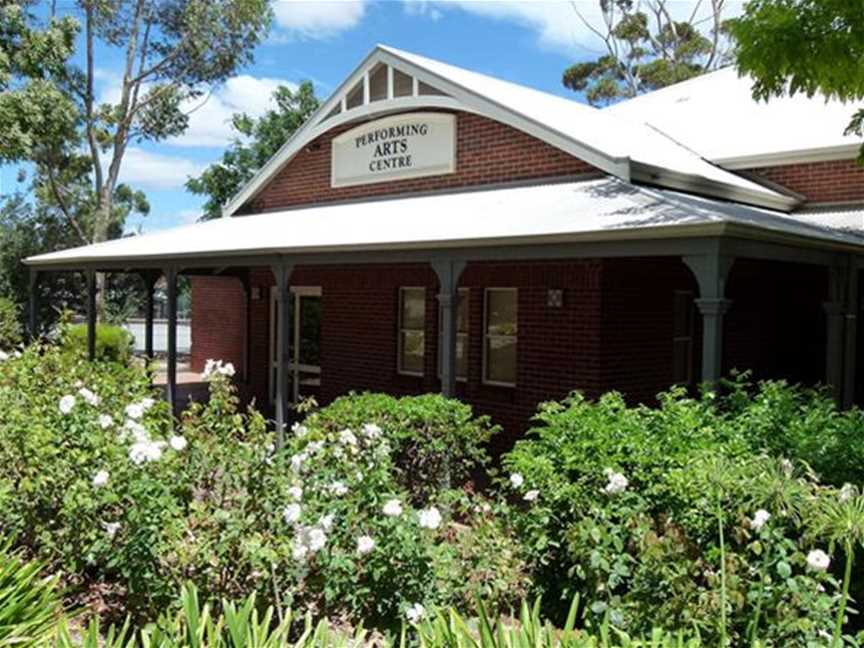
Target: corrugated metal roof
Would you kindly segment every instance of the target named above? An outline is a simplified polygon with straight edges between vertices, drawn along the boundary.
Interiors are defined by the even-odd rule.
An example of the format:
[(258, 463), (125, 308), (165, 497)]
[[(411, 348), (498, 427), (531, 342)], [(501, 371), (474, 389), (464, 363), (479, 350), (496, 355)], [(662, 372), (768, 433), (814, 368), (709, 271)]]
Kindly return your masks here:
[(637, 187), (611, 177), (588, 181), (492, 189), (310, 207), (218, 220), (28, 258), (27, 263), (34, 266), (67, 266), (86, 263), (181, 259), (191, 257), (245, 256), (269, 254), (300, 254), (384, 250), (448, 249), (473, 246), (518, 245), (626, 238), (659, 238), (698, 234), (700, 229), (727, 223), (838, 244), (864, 245), (864, 237), (767, 210), (665, 190)]
[(729, 67), (615, 104), (602, 111), (611, 117), (622, 118), (652, 125), (712, 162), (732, 168), (756, 167), (759, 160), (807, 159), (825, 151), (831, 157), (853, 157), (861, 143), (860, 137), (843, 135), (845, 130), (858, 105), (834, 100), (828, 101), (818, 96), (810, 98), (803, 94), (773, 98), (769, 102), (755, 101), (752, 96), (752, 78), (745, 76), (741, 77), (735, 68)]

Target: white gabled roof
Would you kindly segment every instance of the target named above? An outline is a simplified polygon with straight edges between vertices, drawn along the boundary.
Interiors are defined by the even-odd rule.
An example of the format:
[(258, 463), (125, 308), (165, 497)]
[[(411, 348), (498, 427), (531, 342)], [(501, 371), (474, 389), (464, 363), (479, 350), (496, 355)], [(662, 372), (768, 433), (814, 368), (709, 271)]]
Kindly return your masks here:
[(611, 177), (587, 181), (493, 189), (317, 206), (218, 220), (27, 258), (28, 266), (64, 268), (103, 263), (115, 267), (134, 267), (139, 261), (182, 262), (186, 260), (285, 254), (301, 265), (303, 254), (448, 249), (634, 239), (652, 239), (723, 234), (736, 226), (767, 235), (805, 238), (832, 246), (864, 246), (862, 235), (804, 222), (772, 211), (664, 190), (636, 186)]
[[(378, 46), (307, 122), (225, 207), (224, 213), (230, 216), (248, 202), (308, 143), (336, 125), (400, 110), (415, 109), (426, 106), (458, 109), (480, 114), (512, 126), (565, 151), (623, 180), (631, 180), (785, 210), (793, 209), (798, 200), (715, 166), (665, 134), (637, 120), (625, 118), (577, 102), (385, 46)], [(365, 74), (379, 64), (386, 64), (442, 91), (444, 95), (391, 99), (344, 110), (332, 117), (346, 93), (364, 78)]]
[(625, 118), (651, 125), (713, 162), (726, 168), (737, 169), (767, 165), (855, 157), (862, 143), (860, 138), (843, 134), (858, 105), (835, 100), (828, 101), (818, 96), (810, 98), (803, 94), (774, 98), (767, 102), (753, 100), (751, 89), (754, 81), (748, 76), (740, 76), (734, 67), (728, 67), (717, 71), (609, 106), (603, 111), (613, 117)]

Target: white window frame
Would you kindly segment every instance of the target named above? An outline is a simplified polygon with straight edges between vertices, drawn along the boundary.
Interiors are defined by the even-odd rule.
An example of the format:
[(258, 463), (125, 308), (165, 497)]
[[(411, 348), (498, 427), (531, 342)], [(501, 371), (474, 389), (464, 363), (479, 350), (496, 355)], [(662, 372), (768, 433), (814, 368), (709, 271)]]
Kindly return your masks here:
[[(291, 403), (297, 403), (299, 399), (299, 383), (300, 373), (317, 375), (318, 386), (320, 386), (321, 366), (299, 364), (296, 360), (299, 353), (300, 331), (299, 323), (300, 311), (300, 299), (305, 296), (322, 297), (322, 290), (320, 286), (289, 286), (290, 297), (294, 302), (292, 310), (293, 314), (292, 330), (294, 357), (288, 362), (288, 369), (292, 376), (292, 386)], [(275, 403), (277, 383), (274, 373), (277, 368), (276, 350), (278, 349), (278, 337), (281, 333), (277, 325), (276, 319), (278, 296), (277, 287), (272, 285), (270, 293), (270, 307), (269, 368), (268, 375), (270, 402)]]
[[(514, 287), (488, 287), (484, 289), (483, 320), (483, 332), (482, 341), (483, 345), (482, 380), (484, 385), (504, 387), (516, 387), (516, 382), (509, 382), (492, 380), (488, 378), (488, 342), (490, 338), (514, 338), (517, 352), (517, 363), (516, 368), (518, 377), (518, 344), (519, 332), (518, 319), (519, 311), (518, 288)], [(516, 303), (516, 319), (517, 317), (516, 335), (490, 335), (488, 331), (488, 317), (489, 313), (488, 302), (489, 294), (493, 292), (510, 292), (515, 293)]]
[[(470, 372), (469, 352), (470, 328), (470, 287), (460, 287), (458, 290), (459, 299), (465, 294), (465, 307), (468, 311), (466, 314), (468, 329), (464, 332), (457, 332), (457, 343), (462, 340), (466, 358), (466, 375), (460, 376), (457, 372), (456, 381), (466, 383)], [(441, 309), (439, 307), (438, 328), (438, 368), (437, 373), (439, 380), (441, 377), (441, 368), (443, 356), (443, 347), (442, 343), (443, 333), (443, 325)], [(457, 303), (457, 310), (456, 315), (458, 324), (458, 300)]]
[(421, 330), (423, 335), (424, 361), (425, 365), (426, 337), (426, 314), (425, 310), (426, 302), (426, 286), (399, 286), (398, 301), (397, 307), (398, 311), (397, 346), (397, 373), (401, 375), (415, 377), (424, 377), (424, 371), (417, 372), (411, 371), (407, 371), (402, 368), (403, 348), (403, 334), (408, 331), (417, 331), (417, 329), (407, 329), (403, 327), (403, 295), (405, 291), (412, 290), (422, 290), (424, 303), (424, 324)]

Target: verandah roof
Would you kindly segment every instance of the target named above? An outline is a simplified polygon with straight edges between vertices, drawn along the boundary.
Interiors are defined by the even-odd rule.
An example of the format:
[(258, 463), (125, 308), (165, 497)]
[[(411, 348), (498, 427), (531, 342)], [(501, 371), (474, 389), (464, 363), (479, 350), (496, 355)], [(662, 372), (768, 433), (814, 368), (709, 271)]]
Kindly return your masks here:
[(504, 188), (313, 206), (211, 221), (27, 258), (26, 264), (39, 269), (71, 269), (85, 267), (122, 268), (155, 261), (180, 264), (189, 259), (225, 259), (271, 255), (334, 254), (352, 252), (421, 250), (452, 250), (503, 245), (516, 246), (630, 239), (660, 239), (691, 236), (745, 235), (798, 240), (826, 248), (845, 249), (864, 248), (864, 235), (777, 212), (664, 190), (631, 185), (612, 177), (584, 181)]

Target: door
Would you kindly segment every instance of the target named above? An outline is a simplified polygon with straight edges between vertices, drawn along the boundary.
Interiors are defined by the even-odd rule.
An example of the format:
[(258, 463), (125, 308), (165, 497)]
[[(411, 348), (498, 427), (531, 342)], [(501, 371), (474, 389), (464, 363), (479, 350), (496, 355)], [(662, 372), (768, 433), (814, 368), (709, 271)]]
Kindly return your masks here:
[[(318, 396), (321, 382), (320, 352), (320, 331), (321, 287), (291, 286), (289, 303), (290, 335), (288, 347), (289, 369), (288, 397), (291, 404), (296, 404), (306, 398)], [(271, 290), (270, 351), (270, 391), (271, 403), (275, 403), (277, 390), (278, 308), (277, 294), (275, 288)]]

